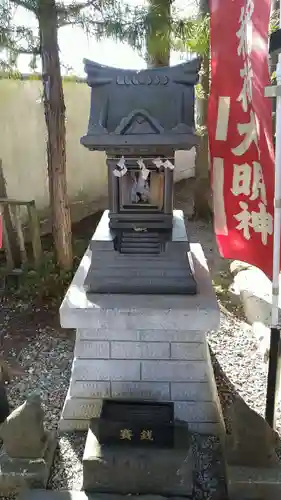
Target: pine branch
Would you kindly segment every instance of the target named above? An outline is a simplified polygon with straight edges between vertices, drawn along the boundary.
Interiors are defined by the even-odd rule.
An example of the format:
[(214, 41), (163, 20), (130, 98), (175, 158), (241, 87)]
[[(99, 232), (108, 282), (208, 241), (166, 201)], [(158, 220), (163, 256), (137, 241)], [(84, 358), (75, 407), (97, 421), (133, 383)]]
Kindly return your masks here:
[[(100, 22), (97, 16), (102, 16), (104, 12), (114, 15), (118, 12), (123, 0), (86, 0), (85, 2), (73, 3), (66, 6), (62, 3), (56, 4), (58, 23), (58, 27), (62, 27), (68, 25), (79, 25), (87, 23), (87, 19), (88, 21), (93, 24), (93, 19), (96, 23)], [(81, 19), (84, 19), (82, 24)]]
[(90, 7), (98, 8), (98, 10), (100, 10), (99, 1), (101, 0), (87, 0), (86, 2), (76, 3), (71, 4), (67, 6), (65, 6), (62, 4), (57, 4), (57, 12), (58, 16), (62, 16), (76, 15), (80, 13), (83, 10)]
[(41, 51), (39, 46), (28, 49), (25, 48), (20, 46), (17, 46), (15, 50), (15, 53), (19, 55), (21, 54), (28, 55), (32, 55), (36, 56), (41, 54), (40, 53)]
[(10, 0), (11, 3), (15, 5), (23, 8), (36, 14), (37, 12), (37, 2), (32, 0)]

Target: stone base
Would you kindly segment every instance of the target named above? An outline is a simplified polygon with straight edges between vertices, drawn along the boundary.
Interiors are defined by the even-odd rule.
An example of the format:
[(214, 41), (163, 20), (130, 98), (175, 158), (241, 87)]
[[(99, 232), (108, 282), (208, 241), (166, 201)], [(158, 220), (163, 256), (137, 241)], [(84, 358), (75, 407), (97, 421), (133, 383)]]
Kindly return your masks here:
[(9, 457), (3, 448), (0, 453), (0, 495), (6, 495), (18, 492), (23, 489), (32, 488), (46, 488), (57, 444), (56, 433), (51, 431), (48, 438), (48, 443), (44, 457), (36, 459), (13, 458)]
[(121, 446), (101, 446), (92, 430), (89, 428), (83, 458), (83, 487), (84, 491), (97, 492), (117, 493), (126, 495), (133, 494), (180, 495), (187, 496), (192, 493), (193, 483), (193, 461), (189, 431), (185, 428), (175, 432), (175, 444), (174, 449), (136, 448)]
[(92, 252), (92, 261), (84, 285), (86, 291), (90, 293), (131, 294), (166, 294), (187, 295), (196, 293), (197, 288), (193, 273), (193, 263), (184, 223), (182, 225), (178, 217), (173, 217), (173, 229), (169, 236), (157, 231), (138, 232), (127, 229), (121, 235), (109, 229), (109, 210), (103, 214), (90, 245)]
[[(199, 244), (191, 244), (190, 248), (198, 291), (196, 295), (101, 294), (87, 294), (85, 290), (85, 280), (93, 261), (90, 246), (85, 254), (69, 288), (60, 309), (61, 327), (76, 329), (76, 340), (70, 385), (62, 412), (59, 427), (61, 431), (87, 430), (91, 418), (99, 417), (103, 398), (138, 399), (142, 400), (174, 402), (175, 418), (187, 422), (191, 431), (207, 434), (223, 434), (224, 426), (206, 335), (208, 331), (217, 329), (219, 325), (219, 310), (203, 251)], [(174, 211), (175, 226), (178, 230), (178, 235), (185, 235), (184, 217), (182, 211)]]
[(228, 490), (229, 500), (239, 500), (243, 499), (252, 500), (280, 500), (281, 496), (281, 468), (263, 468), (226, 465), (227, 488)]

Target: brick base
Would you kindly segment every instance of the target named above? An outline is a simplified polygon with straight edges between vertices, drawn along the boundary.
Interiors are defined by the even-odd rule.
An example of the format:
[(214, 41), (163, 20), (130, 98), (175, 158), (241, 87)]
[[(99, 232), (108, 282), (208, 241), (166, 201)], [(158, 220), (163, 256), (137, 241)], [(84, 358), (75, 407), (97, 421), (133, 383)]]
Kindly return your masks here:
[[(190, 429), (203, 433), (218, 434), (222, 428), (222, 418), (206, 336), (207, 331), (219, 327), (219, 312), (208, 269), (201, 246), (195, 243), (191, 249), (199, 293), (194, 296), (128, 295), (86, 295), (83, 285), (91, 260), (91, 255), (87, 251), (81, 263), (60, 309), (61, 325), (66, 328), (77, 328), (76, 341), (70, 386), (61, 416), (60, 430), (88, 429), (89, 419), (99, 415), (103, 398), (133, 398), (175, 402), (175, 417), (190, 423)], [(182, 212), (175, 211), (176, 225), (179, 229), (180, 237), (186, 236)]]

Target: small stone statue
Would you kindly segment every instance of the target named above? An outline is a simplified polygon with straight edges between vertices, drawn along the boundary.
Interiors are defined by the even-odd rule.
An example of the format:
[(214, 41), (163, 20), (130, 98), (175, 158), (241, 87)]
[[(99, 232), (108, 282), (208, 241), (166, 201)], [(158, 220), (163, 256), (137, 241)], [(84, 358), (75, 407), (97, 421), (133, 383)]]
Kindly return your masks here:
[(270, 467), (278, 463), (278, 460), (275, 452), (279, 439), (278, 435), (260, 415), (250, 408), (247, 405), (240, 397), (229, 407), (227, 414), (227, 419), (230, 423), (232, 430), (231, 434), (227, 435), (226, 444), (227, 461), (229, 464), (236, 465), (254, 467)]
[(44, 412), (41, 406), (40, 394), (34, 393), (19, 407), (14, 410), (6, 419), (4, 423), (0, 427), (0, 437), (2, 438), (5, 451), (11, 458), (24, 458), (26, 459), (39, 458), (43, 456), (47, 445), (47, 435), (44, 429), (43, 418), (44, 420)]

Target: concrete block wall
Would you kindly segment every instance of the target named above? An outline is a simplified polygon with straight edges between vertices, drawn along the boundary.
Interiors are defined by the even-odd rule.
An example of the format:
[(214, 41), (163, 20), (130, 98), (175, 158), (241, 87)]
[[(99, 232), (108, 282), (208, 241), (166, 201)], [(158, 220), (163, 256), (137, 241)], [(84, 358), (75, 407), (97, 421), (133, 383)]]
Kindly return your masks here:
[(191, 429), (201, 432), (217, 433), (219, 427), (214, 380), (210, 379), (211, 366), (206, 336), (201, 332), (169, 330), (153, 330), (153, 340), (147, 340), (148, 332), (139, 330), (120, 330), (112, 328), (108, 329), (77, 329), (71, 380), (60, 423), (60, 430), (69, 430), (74, 428), (87, 429), (89, 418), (99, 415), (103, 398), (131, 398), (175, 402), (175, 417), (187, 421)]

